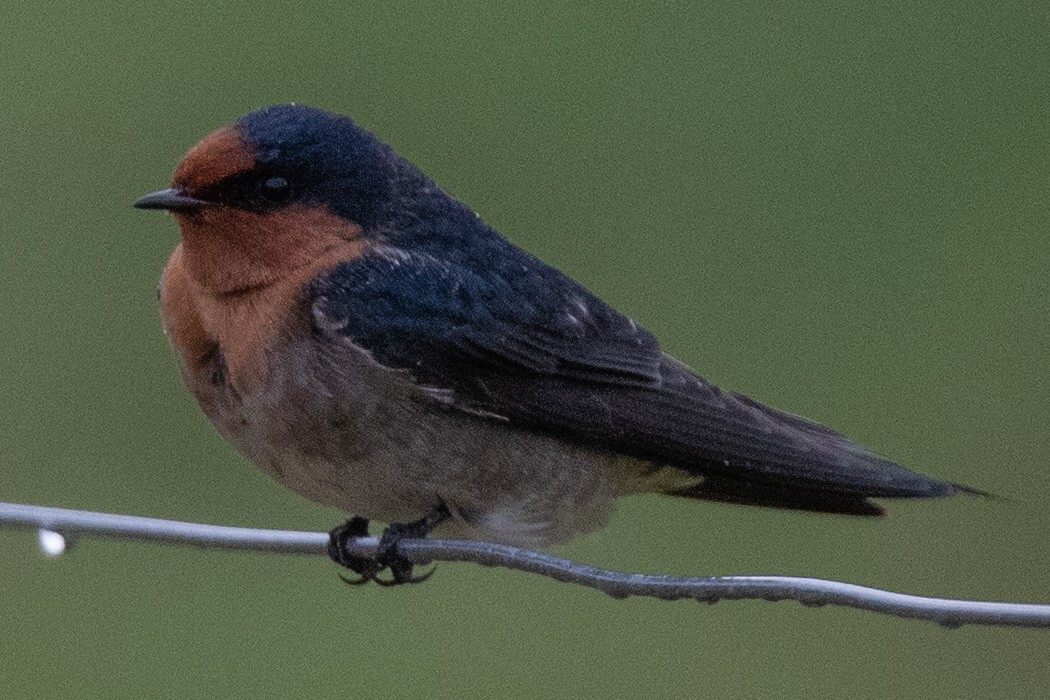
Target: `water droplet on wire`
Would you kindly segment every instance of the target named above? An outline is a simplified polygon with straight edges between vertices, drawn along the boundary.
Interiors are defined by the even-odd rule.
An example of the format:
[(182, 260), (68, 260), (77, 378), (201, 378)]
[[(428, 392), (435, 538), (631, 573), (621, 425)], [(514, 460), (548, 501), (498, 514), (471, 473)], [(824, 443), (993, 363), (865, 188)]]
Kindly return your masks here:
[(43, 553), (50, 558), (54, 558), (63, 554), (67, 548), (66, 538), (61, 534), (55, 531), (41, 528), (38, 533), (38, 543)]

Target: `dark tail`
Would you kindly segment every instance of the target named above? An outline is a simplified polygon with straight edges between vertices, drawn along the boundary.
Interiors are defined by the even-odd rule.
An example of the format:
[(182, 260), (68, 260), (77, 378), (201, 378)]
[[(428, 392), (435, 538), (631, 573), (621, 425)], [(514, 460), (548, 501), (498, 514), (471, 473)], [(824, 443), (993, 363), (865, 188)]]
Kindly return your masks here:
[[(706, 479), (702, 484), (680, 491), (675, 491), (672, 495), (694, 499), (813, 512), (877, 517), (885, 515), (884, 509), (863, 495), (842, 493), (818, 489), (805, 489), (778, 484), (749, 482), (716, 477)], [(999, 498), (990, 493), (959, 484), (944, 482), (945, 487), (942, 491), (923, 495), (907, 496), (903, 498), (930, 498), (945, 497), (960, 493), (994, 499)]]

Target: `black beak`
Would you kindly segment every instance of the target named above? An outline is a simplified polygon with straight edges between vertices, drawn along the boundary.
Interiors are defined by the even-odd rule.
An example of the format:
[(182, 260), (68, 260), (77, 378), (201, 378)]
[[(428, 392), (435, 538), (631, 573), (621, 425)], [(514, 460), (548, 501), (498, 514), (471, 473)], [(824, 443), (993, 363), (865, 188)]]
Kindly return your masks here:
[(187, 195), (178, 188), (168, 188), (148, 194), (134, 202), (133, 207), (141, 209), (158, 209), (172, 211), (185, 211), (197, 209), (208, 205), (211, 203)]

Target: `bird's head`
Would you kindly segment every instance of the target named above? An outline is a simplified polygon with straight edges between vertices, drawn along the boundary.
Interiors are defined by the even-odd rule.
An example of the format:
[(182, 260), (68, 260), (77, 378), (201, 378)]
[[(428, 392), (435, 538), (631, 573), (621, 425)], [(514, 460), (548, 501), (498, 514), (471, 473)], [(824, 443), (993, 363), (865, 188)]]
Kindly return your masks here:
[(397, 157), (392, 150), (347, 118), (301, 105), (280, 105), (253, 112), (205, 137), (189, 151), (176, 170), (171, 187), (145, 196), (134, 203), (137, 208), (167, 210), (176, 217), (182, 232), (184, 261), (196, 282), (216, 293), (236, 292), (266, 285), (349, 242), (357, 242), (363, 251), (370, 233), (389, 216)]

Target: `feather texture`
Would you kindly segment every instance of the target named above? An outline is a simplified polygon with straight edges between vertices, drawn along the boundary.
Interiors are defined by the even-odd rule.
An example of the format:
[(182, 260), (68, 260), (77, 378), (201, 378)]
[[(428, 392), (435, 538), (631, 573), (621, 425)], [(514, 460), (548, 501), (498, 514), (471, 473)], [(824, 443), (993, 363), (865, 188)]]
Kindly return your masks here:
[[(339, 266), (313, 287), (315, 312), (330, 321), (326, 325), (372, 353), (382, 365), (411, 371), (418, 382), (442, 391), (442, 404), (474, 413), (479, 419), (502, 419), (570, 440), (706, 477), (702, 484), (680, 494), (695, 497), (843, 512), (878, 513), (876, 506), (864, 503), (864, 497), (931, 497), (952, 494), (953, 485), (922, 476), (874, 454), (829, 428), (763, 405), (742, 395), (723, 391), (662, 351), (654, 336), (568, 278), (507, 243), (500, 258), (512, 255), (519, 265), (504, 266), (503, 275), (478, 275), (469, 265), (382, 245), (363, 258)], [(542, 293), (521, 293), (521, 287), (542, 288)], [(508, 279), (508, 268), (521, 273)]]

